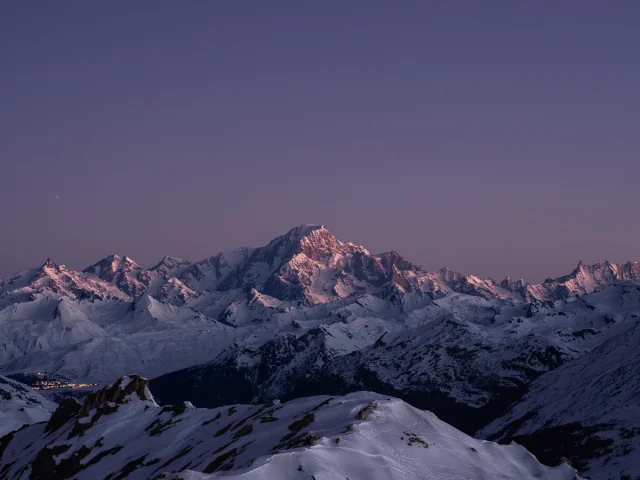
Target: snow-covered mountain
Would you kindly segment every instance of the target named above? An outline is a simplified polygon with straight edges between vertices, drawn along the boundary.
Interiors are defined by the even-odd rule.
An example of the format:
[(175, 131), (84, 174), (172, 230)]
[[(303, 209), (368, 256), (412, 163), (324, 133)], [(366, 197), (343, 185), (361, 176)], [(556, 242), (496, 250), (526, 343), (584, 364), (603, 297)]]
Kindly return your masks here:
[(613, 337), (584, 356), (542, 376), (531, 384), (528, 393), (503, 416), (478, 433), (483, 436), (497, 440), (514, 439), (519, 443), (532, 447), (538, 457), (548, 463), (557, 461), (561, 453), (571, 459), (580, 470), (595, 479), (640, 478), (640, 319), (617, 336)]
[(163, 404), (191, 400), (196, 406), (214, 407), (236, 403), (252, 403), (322, 394), (340, 395), (365, 389), (400, 398), (417, 407), (427, 409), (468, 434), (503, 416), (512, 402), (518, 400), (530, 387), (559, 372), (567, 362), (579, 361), (630, 329), (640, 317), (640, 263), (580, 265), (571, 273), (536, 285), (506, 278), (500, 282), (449, 271), (427, 272), (392, 251), (376, 255), (352, 243), (339, 241), (323, 226), (302, 225), (258, 248), (242, 248), (192, 263), (175, 257), (165, 257), (153, 268), (145, 269), (126, 256), (111, 255), (78, 273), (49, 259), (37, 269), (25, 270), (0, 282), (0, 372), (27, 380), (34, 371), (68, 382), (104, 384), (113, 382), (126, 372), (135, 371), (152, 379), (152, 389)]
[(476, 480), (503, 479), (576, 480), (576, 471), (565, 463), (552, 467), (543, 466), (521, 446), (514, 444), (508, 446), (471, 438), (443, 422), (431, 413), (415, 409), (400, 400), (368, 392), (360, 392), (341, 397), (322, 396), (302, 398), (282, 404), (233, 405), (215, 409), (195, 409), (189, 402), (163, 408), (156, 405), (144, 379), (127, 375), (112, 386), (88, 397), (82, 405), (71, 399), (63, 402), (48, 421), (13, 432), (0, 440), (0, 472), (7, 478), (36, 480), (67, 479), (190, 479), (236, 478), (251, 479), (397, 479), (472, 478)]
[[(392, 252), (375, 255), (349, 242), (340, 242), (323, 226), (302, 225), (259, 248), (243, 248), (194, 263), (168, 256), (150, 269), (144, 269), (126, 256), (111, 255), (78, 273), (49, 260), (39, 268), (24, 271), (0, 283), (0, 371), (13, 374), (40, 371), (64, 379), (100, 383), (111, 382), (127, 371), (138, 371), (150, 378), (203, 363), (250, 380), (245, 388), (257, 395), (223, 399), (228, 402), (316, 392), (328, 382), (338, 390), (379, 389), (394, 395), (407, 396), (469, 432), (472, 428), (456, 418), (469, 416), (468, 408), (490, 408), (508, 399), (538, 375), (584, 353), (606, 340), (637, 311), (638, 298), (624, 286), (640, 277), (639, 263), (580, 265), (571, 274), (537, 285), (464, 276), (446, 269), (428, 273)], [(462, 407), (451, 412), (438, 411), (436, 398)], [(201, 398), (200, 392), (188, 392), (195, 398)], [(275, 366), (287, 368), (270, 374)], [(166, 395), (163, 388), (157, 387), (161, 397)]]
[(22, 303), (34, 300), (39, 293), (45, 292), (53, 296), (81, 300), (112, 298), (129, 299), (128, 295), (117, 288), (96, 277), (71, 270), (63, 266), (58, 265), (50, 258), (39, 268), (24, 270), (9, 278), (0, 281), (0, 305), (4, 306), (16, 303)]
[(407, 261), (394, 251), (372, 256), (364, 247), (337, 240), (324, 226), (303, 225), (293, 229), (260, 248), (242, 248), (193, 263), (174, 257), (165, 257), (154, 267), (145, 270), (127, 256), (110, 255), (80, 272), (75, 272), (48, 259), (40, 268), (25, 270), (0, 282), (0, 305), (27, 301), (43, 293), (83, 300), (117, 299), (130, 301), (145, 294), (162, 298), (162, 292), (177, 289), (183, 294), (180, 303), (199, 293), (254, 289), (263, 294), (282, 301), (291, 301), (311, 305), (367, 294), (388, 297), (396, 293), (419, 291), (442, 294), (455, 292), (487, 298), (552, 301), (590, 293), (617, 281), (640, 280), (640, 263), (613, 264), (606, 262), (590, 266), (581, 264), (570, 274), (535, 285), (506, 278), (501, 282), (453, 272), (445, 268), (437, 272), (427, 272)]
[(364, 248), (348, 242), (344, 243), (338, 240), (323, 226), (302, 225), (271, 241), (267, 246), (254, 249), (242, 248), (232, 252), (220, 254), (189, 266), (178, 278), (190, 288), (197, 290), (205, 289), (223, 291), (235, 289), (254, 289), (266, 295), (284, 301), (292, 301), (307, 304), (316, 304), (360, 294), (379, 292), (386, 286), (411, 291), (419, 288), (418, 269), (394, 252), (388, 252), (381, 255), (372, 255)]
[(640, 292), (636, 286), (617, 284), (577, 299), (560, 300), (550, 304), (492, 300), (461, 294), (451, 294), (434, 300), (420, 292), (403, 294), (401, 303), (365, 295), (352, 304), (334, 306), (323, 319), (314, 319), (318, 307), (300, 308), (292, 321), (289, 312), (274, 315), (269, 322), (280, 324), (277, 335), (266, 341), (245, 340), (226, 349), (209, 363), (174, 372), (152, 380), (152, 387), (161, 401), (173, 403), (189, 399), (199, 406), (213, 407), (230, 403), (263, 401), (273, 398), (288, 398), (325, 393), (338, 394), (365, 389), (400, 397), (421, 408), (430, 409), (446, 421), (467, 432), (472, 432), (500, 414), (513, 400), (521, 395), (532, 380), (569, 360), (578, 358), (634, 323), (640, 312)]
[(57, 408), (56, 404), (47, 400), (39, 394), (27, 386), (13, 380), (0, 376), (0, 437), (25, 425), (46, 421), (48, 420), (52, 412)]

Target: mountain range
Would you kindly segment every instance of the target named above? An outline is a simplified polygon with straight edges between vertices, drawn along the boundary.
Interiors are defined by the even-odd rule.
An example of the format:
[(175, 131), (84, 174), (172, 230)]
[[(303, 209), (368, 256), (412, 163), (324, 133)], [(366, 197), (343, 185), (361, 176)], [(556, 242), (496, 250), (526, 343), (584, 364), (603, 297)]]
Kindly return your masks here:
[[(265, 404), (276, 399), (286, 401), (320, 395), (353, 395), (361, 390), (401, 399), (418, 408), (426, 409), (467, 434), (522, 444), (548, 464), (557, 464), (563, 456), (573, 460), (582, 474), (592, 478), (640, 478), (640, 426), (636, 423), (639, 401), (640, 374), (631, 360), (640, 347), (640, 263), (579, 265), (570, 274), (535, 284), (507, 278), (499, 282), (447, 270), (428, 272), (393, 251), (372, 255), (365, 247), (339, 241), (323, 226), (302, 225), (258, 248), (242, 248), (193, 263), (169, 256), (147, 270), (126, 256), (110, 255), (78, 273), (49, 259), (38, 268), (25, 270), (0, 282), (0, 373), (30, 384), (44, 376), (61, 382), (106, 385), (133, 371), (151, 379), (149, 386), (159, 404), (180, 404), (188, 400), (198, 407), (217, 408), (234, 404)], [(607, 413), (601, 416), (593, 405), (605, 405)], [(42, 391), (50, 399), (59, 400), (55, 391)], [(557, 440), (549, 452), (549, 435)]]

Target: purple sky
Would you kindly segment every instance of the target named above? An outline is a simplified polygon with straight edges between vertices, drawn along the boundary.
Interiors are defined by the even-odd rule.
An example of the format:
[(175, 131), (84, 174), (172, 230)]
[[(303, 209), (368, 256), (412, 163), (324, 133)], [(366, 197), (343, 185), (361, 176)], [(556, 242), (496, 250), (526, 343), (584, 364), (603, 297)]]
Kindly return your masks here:
[(146, 267), (168, 254), (196, 260), (242, 245), (258, 246), (300, 223), (323, 223), (339, 238), (362, 244), (375, 253), (392, 248), (427, 269), (449, 268), (501, 280), (506, 274), (534, 281), (569, 272), (579, 262), (640, 260), (639, 188), (640, 180), (640, 1), (362, 1), (185, 2), (155, 1), (127, 2), (7, 2), (0, 17), (0, 276), (40, 264), (48, 257), (80, 269), (110, 253), (127, 254)]

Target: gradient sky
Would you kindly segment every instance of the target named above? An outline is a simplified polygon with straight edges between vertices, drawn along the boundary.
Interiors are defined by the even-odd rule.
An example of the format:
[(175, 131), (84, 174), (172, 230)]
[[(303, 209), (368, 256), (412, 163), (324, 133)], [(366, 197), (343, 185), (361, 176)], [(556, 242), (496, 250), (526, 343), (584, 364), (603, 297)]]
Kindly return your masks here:
[(87, 2), (4, 2), (0, 18), (0, 277), (42, 263), (48, 256), (73, 268), (83, 268), (110, 253), (126, 254), (148, 267), (167, 254), (197, 260), (241, 245), (258, 246), (300, 223), (323, 223), (340, 239), (354, 241), (375, 252), (393, 249), (429, 270), (446, 266), (459, 271), (500, 279), (508, 275), (533, 281), (570, 272), (581, 258), (586, 262), (640, 260), (639, 188), (640, 176), (640, 1), (334, 1)]

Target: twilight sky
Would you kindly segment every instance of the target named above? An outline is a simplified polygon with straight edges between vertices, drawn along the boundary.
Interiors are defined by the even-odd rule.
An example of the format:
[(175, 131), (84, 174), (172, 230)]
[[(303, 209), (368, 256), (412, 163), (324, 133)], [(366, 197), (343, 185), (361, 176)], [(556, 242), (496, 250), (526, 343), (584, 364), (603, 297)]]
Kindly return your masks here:
[(127, 254), (146, 267), (168, 254), (196, 260), (242, 245), (258, 246), (300, 223), (323, 223), (340, 239), (362, 244), (375, 253), (392, 248), (427, 269), (449, 268), (499, 279), (509, 275), (533, 281), (570, 272), (581, 258), (586, 262), (640, 260), (639, 182), (640, 170), (640, 2), (582, 0), (521, 2), (505, 1), (231, 1), (183, 2), (151, 0), (99, 2), (5, 2), (0, 18), (0, 277), (41, 263), (49, 256), (73, 268), (83, 268), (110, 253)]

